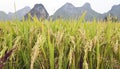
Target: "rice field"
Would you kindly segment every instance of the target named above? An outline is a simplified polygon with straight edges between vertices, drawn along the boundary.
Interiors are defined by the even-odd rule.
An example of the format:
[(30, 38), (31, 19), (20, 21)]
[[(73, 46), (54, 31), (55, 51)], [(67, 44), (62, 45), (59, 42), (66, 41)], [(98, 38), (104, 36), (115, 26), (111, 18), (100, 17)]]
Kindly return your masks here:
[(53, 21), (49, 20), (51, 21), (44, 20), (46, 21), (39, 21), (35, 18), (34, 21), (29, 21), (31, 20), (25, 21), (12, 21), (0, 22), (0, 69), (120, 69), (120, 23), (115, 23), (111, 21), (106, 22), (98, 21), (87, 22), (82, 19), (78, 20), (64, 20), (60, 19)]

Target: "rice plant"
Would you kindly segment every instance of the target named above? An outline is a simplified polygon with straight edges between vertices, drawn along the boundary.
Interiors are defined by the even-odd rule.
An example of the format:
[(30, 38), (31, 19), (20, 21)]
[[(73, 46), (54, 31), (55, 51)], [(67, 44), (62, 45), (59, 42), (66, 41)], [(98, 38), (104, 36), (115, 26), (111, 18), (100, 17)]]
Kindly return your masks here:
[(78, 20), (65, 20), (59, 19), (54, 21), (50, 21), (44, 20), (46, 21), (40, 21), (36, 19), (32, 21), (28, 20), (29, 21), (12, 21), (0, 22), (0, 69), (120, 69), (120, 23), (114, 23), (110, 21), (106, 22), (98, 21), (87, 22), (82, 18)]

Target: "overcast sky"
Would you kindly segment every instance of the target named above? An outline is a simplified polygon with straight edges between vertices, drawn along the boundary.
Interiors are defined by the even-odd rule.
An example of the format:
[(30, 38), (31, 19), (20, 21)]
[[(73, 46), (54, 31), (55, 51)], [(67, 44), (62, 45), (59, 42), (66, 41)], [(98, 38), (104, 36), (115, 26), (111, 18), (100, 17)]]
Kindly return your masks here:
[(0, 11), (3, 11), (7, 13), (10, 12), (14, 12), (15, 11), (14, 8), (14, 1), (16, 5), (16, 10), (18, 10), (26, 6), (28, 6), (32, 8), (36, 3), (42, 3), (45, 7), (50, 15), (51, 15), (59, 8), (67, 2), (71, 3), (75, 6), (77, 7), (81, 7), (83, 5), (87, 2), (91, 4), (92, 9), (100, 13), (104, 13), (111, 9), (111, 8), (113, 5), (117, 5), (120, 4), (120, 0), (0, 0)]

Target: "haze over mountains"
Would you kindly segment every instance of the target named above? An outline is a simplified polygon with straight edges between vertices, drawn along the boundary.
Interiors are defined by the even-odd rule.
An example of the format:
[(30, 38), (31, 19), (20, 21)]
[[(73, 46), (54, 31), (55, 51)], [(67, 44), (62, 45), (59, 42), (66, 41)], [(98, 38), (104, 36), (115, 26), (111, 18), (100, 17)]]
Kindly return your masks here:
[[(60, 8), (51, 16), (49, 16), (49, 15), (45, 8), (42, 4), (37, 4), (33, 7), (32, 9), (28, 7), (24, 7), (23, 9), (16, 11), (16, 13), (11, 13), (7, 14), (2, 11), (0, 11), (0, 20), (6, 20), (17, 19), (21, 20), (23, 17), (27, 17), (29, 12), (31, 15), (31, 16), (35, 16), (34, 15), (38, 17), (36, 18), (44, 18), (45, 16), (45, 19), (48, 19), (48, 17), (53, 17), (51, 18), (56, 19), (60, 17), (66, 19), (71, 19), (69, 18), (75, 19), (79, 18), (82, 14), (83, 12), (87, 12), (86, 13), (85, 19), (89, 21), (93, 20), (95, 18), (98, 20), (102, 20), (107, 16), (110, 14), (112, 14), (114, 16), (118, 17), (119, 21), (120, 19), (120, 4), (118, 5), (114, 5), (111, 10), (110, 10), (107, 12), (103, 14), (101, 14), (97, 12), (92, 9), (90, 4), (89, 3), (85, 3), (82, 7), (76, 7), (70, 3), (67, 3), (65, 4)], [(36, 7), (35, 7), (36, 5), (38, 6)]]

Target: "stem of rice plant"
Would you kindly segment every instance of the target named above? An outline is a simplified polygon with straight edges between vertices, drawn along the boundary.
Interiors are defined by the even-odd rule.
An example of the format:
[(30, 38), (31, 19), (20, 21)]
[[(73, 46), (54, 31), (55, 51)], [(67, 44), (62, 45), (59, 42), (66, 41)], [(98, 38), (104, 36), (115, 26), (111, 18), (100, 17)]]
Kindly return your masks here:
[(99, 69), (100, 57), (99, 46), (99, 41), (97, 41), (96, 53), (97, 55), (97, 68), (95, 69)]

